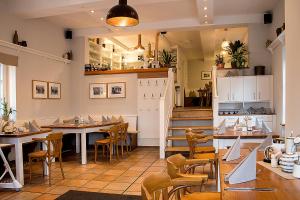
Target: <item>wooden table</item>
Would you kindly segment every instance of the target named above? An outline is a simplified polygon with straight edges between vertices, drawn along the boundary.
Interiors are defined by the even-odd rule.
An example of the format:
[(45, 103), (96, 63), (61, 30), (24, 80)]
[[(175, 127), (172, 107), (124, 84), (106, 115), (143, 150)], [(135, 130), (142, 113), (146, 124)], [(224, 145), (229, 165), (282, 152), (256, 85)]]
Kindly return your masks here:
[(86, 134), (94, 132), (98, 132), (102, 127), (102, 129), (113, 125), (119, 124), (119, 122), (112, 122), (106, 123), (98, 122), (100, 123), (90, 124), (78, 124), (80, 125), (72, 124), (63, 124), (53, 125), (43, 126), (43, 128), (49, 128), (53, 130), (53, 132), (61, 132), (64, 134), (76, 134), (76, 153), (80, 153), (80, 147), (81, 149), (81, 163), (83, 164), (87, 164), (87, 158), (86, 139)]
[[(269, 170), (258, 164), (257, 165), (257, 179), (253, 181), (245, 182), (247, 183), (235, 184), (231, 185), (223, 180), (225, 176), (228, 173), (237, 165), (236, 162), (231, 162), (232, 164), (222, 160), (222, 156), (225, 154), (226, 150), (220, 150), (219, 157), (220, 170), (219, 171), (220, 175), (220, 179), (221, 193), (222, 200), (295, 200), (300, 199), (300, 179), (290, 180), (285, 179)], [(273, 188), (273, 191), (262, 192), (260, 191), (226, 191), (223, 189), (227, 187), (256, 187)], [(247, 149), (242, 149), (241, 152), (242, 156), (244, 157), (249, 154), (250, 151)], [(258, 152), (257, 160), (263, 160), (263, 152)]]
[[(13, 144), (15, 147), (16, 167), (16, 178), (23, 186), (24, 184), (24, 178), (23, 159), (23, 144), (32, 142), (32, 138), (42, 137), (46, 137), (52, 130), (48, 128), (49, 129), (42, 129), (41, 131), (37, 132), (29, 132), (10, 134), (0, 134), (0, 143), (11, 144)], [(46, 150), (46, 146), (44, 144), (43, 146), (43, 150)], [(47, 168), (45, 168), (46, 172), (47, 175)]]
[(271, 134), (273, 138), (279, 138), (280, 136), (280, 134), (272, 132), (267, 134), (260, 131), (248, 132), (235, 131), (231, 130), (226, 130), (224, 134), (213, 134), (213, 145), (216, 149), (217, 150), (222, 149), (226, 149), (227, 146), (232, 146), (235, 140), (240, 136), (241, 138), (241, 143), (262, 143), (263, 140), (270, 134)]

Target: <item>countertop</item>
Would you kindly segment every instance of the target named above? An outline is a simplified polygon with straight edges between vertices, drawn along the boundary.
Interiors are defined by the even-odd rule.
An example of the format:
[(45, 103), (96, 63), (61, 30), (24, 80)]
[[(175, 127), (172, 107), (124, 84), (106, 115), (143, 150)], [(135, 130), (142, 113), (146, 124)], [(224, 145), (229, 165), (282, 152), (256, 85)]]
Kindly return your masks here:
[(235, 139), (239, 137), (239, 136), (243, 139), (254, 139), (265, 138), (270, 134), (272, 134), (272, 137), (275, 138), (279, 138), (280, 136), (280, 134), (275, 132), (269, 133), (267, 134), (260, 131), (246, 132), (237, 131), (231, 130), (226, 130), (225, 133), (221, 134), (213, 134), (213, 138), (216, 139)]

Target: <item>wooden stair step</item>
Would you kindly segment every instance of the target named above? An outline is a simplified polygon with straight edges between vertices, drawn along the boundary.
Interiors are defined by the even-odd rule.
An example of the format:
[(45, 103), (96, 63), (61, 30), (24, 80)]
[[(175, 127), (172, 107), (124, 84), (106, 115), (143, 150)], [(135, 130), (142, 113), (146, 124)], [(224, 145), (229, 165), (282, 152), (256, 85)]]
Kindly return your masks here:
[(172, 141), (176, 140), (185, 141), (186, 140), (186, 136), (184, 135), (182, 136), (167, 136), (167, 138), (165, 139), (170, 140), (174, 140)]
[(214, 127), (212, 126), (176, 126), (174, 127), (169, 127), (169, 130), (185, 130), (190, 128), (194, 130), (214, 130)]
[(211, 116), (204, 116), (202, 117), (171, 117), (171, 120), (176, 121), (192, 121), (196, 120), (194, 121), (199, 120), (213, 120), (213, 117)]

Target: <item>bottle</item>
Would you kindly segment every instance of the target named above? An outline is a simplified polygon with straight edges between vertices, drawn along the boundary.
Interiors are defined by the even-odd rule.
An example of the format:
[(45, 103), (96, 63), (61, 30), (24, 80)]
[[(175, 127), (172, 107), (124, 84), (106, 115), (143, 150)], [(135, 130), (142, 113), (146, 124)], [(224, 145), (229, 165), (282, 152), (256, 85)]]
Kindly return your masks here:
[(18, 38), (18, 34), (16, 30), (15, 31), (13, 38), (13, 42), (14, 44), (18, 44), (19, 39)]
[(275, 155), (276, 154), (271, 154), (271, 167), (274, 168), (278, 167), (278, 161)]

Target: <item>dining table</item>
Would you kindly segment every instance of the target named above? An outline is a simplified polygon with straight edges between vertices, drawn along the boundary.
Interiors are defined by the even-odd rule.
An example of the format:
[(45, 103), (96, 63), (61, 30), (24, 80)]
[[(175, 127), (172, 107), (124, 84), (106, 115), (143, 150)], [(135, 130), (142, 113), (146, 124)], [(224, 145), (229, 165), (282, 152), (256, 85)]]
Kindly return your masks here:
[[(20, 184), (24, 185), (24, 176), (23, 149), (23, 144), (27, 143), (31, 143), (33, 138), (42, 138), (48, 136), (48, 134), (52, 132), (52, 129), (48, 128), (44, 128), (39, 131), (33, 132), (23, 132), (9, 133), (11, 134), (5, 133), (0, 133), (0, 144), (10, 144), (14, 146), (15, 150), (15, 154), (16, 172), (16, 178), (19, 182)], [(43, 150), (47, 150), (45, 149), (47, 148), (45, 144), (42, 145)], [(48, 174), (47, 170), (49, 169), (45, 168), (45, 174)]]
[(235, 184), (230, 184), (225, 180), (225, 176), (239, 164), (239, 162), (253, 151), (258, 144), (244, 143), (241, 147), (241, 158), (233, 161), (226, 161), (221, 158), (226, 152), (226, 150), (219, 150), (219, 174), (221, 198), (223, 200), (295, 200), (300, 199), (299, 195), (300, 193), (300, 179), (288, 179), (281, 176), (260, 164), (258, 162), (263, 160), (264, 156), (262, 151), (257, 151), (256, 180), (248, 181), (243, 183)]
[(115, 125), (119, 124), (121, 122), (96, 122), (94, 123), (73, 124), (54, 124), (50, 125), (42, 126), (42, 128), (48, 128), (53, 130), (53, 132), (60, 132), (64, 134), (62, 135), (69, 134), (76, 134), (76, 153), (80, 153), (81, 151), (81, 164), (87, 164), (87, 155), (86, 142), (86, 138), (88, 133), (99, 132), (103, 132), (103, 130), (107, 129), (112, 126)]

